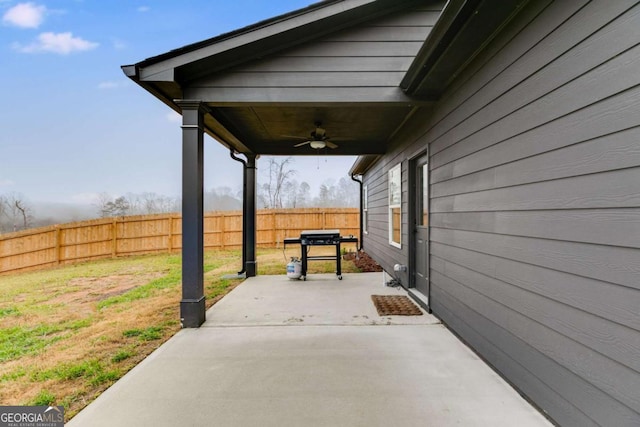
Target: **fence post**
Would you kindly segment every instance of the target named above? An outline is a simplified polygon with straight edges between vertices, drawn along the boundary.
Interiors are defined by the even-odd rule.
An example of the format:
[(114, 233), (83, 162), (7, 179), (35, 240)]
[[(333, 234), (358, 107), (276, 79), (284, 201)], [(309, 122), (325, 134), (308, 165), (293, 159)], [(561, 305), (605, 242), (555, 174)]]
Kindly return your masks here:
[[(244, 227), (243, 215), (242, 212), (238, 215), (237, 213), (233, 215), (234, 219), (234, 223), (236, 223), (239, 217), (239, 219), (241, 226), (241, 232)], [(238, 237), (233, 239), (231, 244), (234, 246), (238, 246), (242, 247), (243, 243), (242, 233), (240, 233), (240, 237), (238, 242)], [(256, 220), (257, 224), (260, 221), (258, 216), (257, 222)], [(244, 262), (242, 265), (244, 269)]]
[(116, 258), (117, 254), (117, 217), (114, 217), (112, 221), (112, 258)]
[(225, 246), (225, 239), (226, 229), (225, 218), (226, 218), (224, 213), (223, 211), (220, 215), (220, 245), (222, 250), (224, 250)]
[(61, 261), (61, 229), (59, 225), (58, 224), (55, 228), (55, 261), (57, 265), (60, 265)]
[(274, 245), (278, 242), (276, 242), (277, 237), (276, 226), (276, 215), (275, 211), (272, 211), (271, 216), (271, 222), (272, 236), (271, 240)]
[(326, 210), (323, 210), (322, 215), (322, 228), (323, 230), (326, 229)]
[(167, 247), (169, 254), (171, 254), (173, 249), (173, 241), (172, 243), (173, 235), (173, 216), (174, 215), (170, 214), (168, 219), (169, 221), (168, 242)]

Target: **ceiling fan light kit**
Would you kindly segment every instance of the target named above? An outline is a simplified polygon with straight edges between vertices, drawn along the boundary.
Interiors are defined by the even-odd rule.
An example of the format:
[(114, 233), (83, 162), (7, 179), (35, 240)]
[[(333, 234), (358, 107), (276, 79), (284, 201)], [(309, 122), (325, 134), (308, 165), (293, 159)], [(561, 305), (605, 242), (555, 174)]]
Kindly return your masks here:
[(327, 147), (333, 149), (338, 148), (338, 145), (330, 141), (325, 129), (320, 127), (322, 122), (316, 121), (315, 124), (316, 128), (310, 133), (311, 139), (308, 139), (303, 137), (287, 135), (283, 135), (284, 137), (300, 139), (307, 139), (306, 141), (298, 144), (295, 144), (294, 147), (300, 147), (305, 145), (309, 145), (313, 149), (318, 150), (323, 149)]
[(320, 149), (325, 148), (326, 144), (325, 145), (325, 141), (310, 141), (310, 144), (311, 148), (316, 149)]

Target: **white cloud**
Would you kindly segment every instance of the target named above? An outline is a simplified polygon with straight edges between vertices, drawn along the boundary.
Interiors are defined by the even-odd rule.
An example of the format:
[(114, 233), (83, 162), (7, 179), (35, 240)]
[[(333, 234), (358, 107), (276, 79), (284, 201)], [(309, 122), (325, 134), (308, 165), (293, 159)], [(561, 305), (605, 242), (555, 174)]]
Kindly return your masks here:
[(150, 11), (152, 9), (148, 6), (141, 6), (139, 7), (138, 7), (137, 11), (143, 13)]
[(169, 122), (174, 123), (180, 123), (182, 120), (182, 116), (174, 111), (171, 111), (166, 114), (166, 118)]
[(3, 16), (2, 21), (6, 24), (23, 28), (38, 28), (44, 20), (44, 16), (47, 10), (45, 6), (39, 5), (29, 2), (27, 3), (20, 3), (7, 10)]
[(9, 187), (15, 185), (15, 182), (9, 179), (0, 179), (0, 187)]
[(60, 33), (46, 32), (40, 34), (35, 42), (25, 46), (17, 43), (12, 44), (14, 49), (24, 53), (31, 53), (48, 52), (66, 55), (71, 53), (91, 50), (96, 48), (99, 44), (85, 40), (79, 37), (74, 37), (71, 32)]

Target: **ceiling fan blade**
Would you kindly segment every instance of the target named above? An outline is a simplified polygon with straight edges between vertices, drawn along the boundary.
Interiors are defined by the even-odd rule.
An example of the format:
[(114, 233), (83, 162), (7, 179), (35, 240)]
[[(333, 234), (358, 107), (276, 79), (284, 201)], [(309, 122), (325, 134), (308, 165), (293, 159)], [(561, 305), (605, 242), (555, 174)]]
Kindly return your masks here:
[(308, 137), (297, 136), (293, 135), (280, 135), (280, 137), (295, 139), (304, 140), (308, 140)]
[(329, 141), (325, 141), (326, 146), (332, 149), (338, 148), (338, 145), (335, 144)]
[(295, 143), (294, 147), (298, 147), (306, 145), (311, 143), (311, 141), (307, 141), (302, 143), (296, 144)]

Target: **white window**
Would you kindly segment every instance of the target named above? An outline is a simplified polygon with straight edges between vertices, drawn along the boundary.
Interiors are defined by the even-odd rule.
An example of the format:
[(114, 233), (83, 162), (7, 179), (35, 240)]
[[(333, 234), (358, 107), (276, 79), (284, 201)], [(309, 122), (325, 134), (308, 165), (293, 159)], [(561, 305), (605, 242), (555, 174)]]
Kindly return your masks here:
[(363, 211), (362, 213), (363, 217), (363, 232), (368, 235), (368, 187), (364, 185), (363, 190)]
[(389, 242), (392, 246), (401, 247), (401, 222), (402, 218), (401, 205), (402, 184), (401, 169), (401, 164), (398, 164), (389, 171), (388, 176), (388, 191), (389, 197), (388, 201), (389, 211)]

